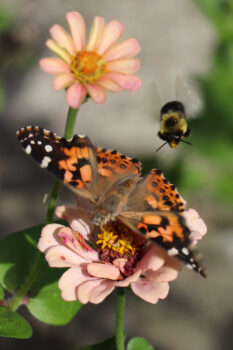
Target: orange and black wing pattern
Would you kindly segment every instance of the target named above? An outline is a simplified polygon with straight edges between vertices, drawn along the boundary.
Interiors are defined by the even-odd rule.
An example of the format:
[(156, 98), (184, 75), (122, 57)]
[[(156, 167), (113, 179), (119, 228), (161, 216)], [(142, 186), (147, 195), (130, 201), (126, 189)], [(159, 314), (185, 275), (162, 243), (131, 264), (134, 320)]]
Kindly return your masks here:
[(113, 189), (119, 183), (128, 179), (134, 179), (139, 178), (141, 171), (142, 167), (140, 162), (135, 158), (131, 158), (122, 154), (116, 150), (111, 150), (99, 147), (98, 146), (96, 153), (97, 157), (98, 177), (98, 187), (102, 195), (103, 196)]
[(141, 171), (142, 167), (140, 162), (135, 158), (131, 158), (124, 155), (120, 153), (116, 150), (109, 150), (104, 148), (98, 147), (97, 146), (96, 156), (97, 154), (98, 166), (98, 173), (102, 175), (102, 176), (109, 177), (114, 175), (115, 174), (123, 175), (123, 176), (131, 174), (133, 175), (137, 175), (141, 173)]
[(40, 167), (45, 168), (68, 185), (79, 194), (94, 201), (98, 195), (97, 182), (97, 170), (96, 149), (88, 137), (75, 135), (71, 140), (67, 140), (51, 132), (36, 126), (28, 126), (17, 131), (17, 136), (20, 143), (26, 153), (39, 163)]
[(153, 169), (149, 174), (141, 178), (137, 186), (129, 198), (130, 207), (129, 211), (126, 211), (121, 214), (121, 219), (132, 228), (146, 238), (154, 242), (164, 248), (170, 256), (174, 256), (180, 259), (190, 268), (206, 277), (205, 271), (200, 264), (195, 252), (192, 247), (192, 243), (190, 237), (190, 231), (182, 214), (184, 211), (184, 203), (174, 186), (167, 181), (160, 170)]

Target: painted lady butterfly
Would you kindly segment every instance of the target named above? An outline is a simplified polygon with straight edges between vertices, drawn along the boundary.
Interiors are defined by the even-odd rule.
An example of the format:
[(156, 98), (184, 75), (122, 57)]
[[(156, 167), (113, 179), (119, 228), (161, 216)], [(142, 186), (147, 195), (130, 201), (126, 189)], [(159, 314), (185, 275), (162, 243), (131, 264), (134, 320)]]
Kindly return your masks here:
[(179, 258), (188, 266), (206, 278), (205, 272), (191, 248), (190, 231), (182, 214), (184, 210), (184, 204), (175, 187), (166, 180), (160, 170), (153, 169), (145, 176), (141, 177), (141, 163), (136, 159), (125, 156), (116, 151), (109, 150), (95, 146), (87, 136), (76, 135), (70, 140), (56, 136), (56, 134), (36, 126), (29, 126), (18, 131), (17, 136), (25, 152), (37, 161), (42, 168), (46, 168), (61, 180), (79, 195), (87, 199), (93, 203), (95, 208), (92, 219), (93, 223), (99, 226), (106, 224), (110, 220), (117, 219), (135, 232), (139, 233), (166, 249), (168, 254)]

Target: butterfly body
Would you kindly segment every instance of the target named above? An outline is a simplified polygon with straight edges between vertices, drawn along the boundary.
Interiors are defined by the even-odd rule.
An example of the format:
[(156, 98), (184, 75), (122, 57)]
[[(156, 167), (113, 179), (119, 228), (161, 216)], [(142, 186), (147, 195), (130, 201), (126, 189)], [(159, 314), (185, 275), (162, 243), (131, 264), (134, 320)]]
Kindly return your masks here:
[(26, 153), (36, 160), (42, 168), (46, 168), (65, 183), (75, 193), (92, 203), (93, 211), (91, 220), (96, 225), (101, 227), (112, 221), (118, 220), (134, 232), (141, 235), (166, 249), (169, 255), (174, 255), (205, 277), (205, 272), (196, 258), (191, 246), (190, 231), (183, 216), (184, 208), (184, 203), (173, 185), (166, 180), (160, 170), (154, 168), (145, 176), (141, 176), (141, 164), (137, 159), (128, 157), (114, 150), (108, 150), (94, 145), (88, 137), (76, 135), (70, 140), (58, 137), (53, 133), (38, 127), (26, 127), (17, 132), (18, 139)]

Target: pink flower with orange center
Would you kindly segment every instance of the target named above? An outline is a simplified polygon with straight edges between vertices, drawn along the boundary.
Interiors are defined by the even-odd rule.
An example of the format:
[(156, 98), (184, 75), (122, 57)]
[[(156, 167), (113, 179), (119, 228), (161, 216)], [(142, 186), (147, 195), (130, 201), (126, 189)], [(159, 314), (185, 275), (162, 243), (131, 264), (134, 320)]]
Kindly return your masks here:
[(48, 39), (46, 43), (47, 47), (53, 51), (60, 58), (44, 58), (40, 60), (40, 66), (42, 70), (48, 73), (56, 75), (53, 82), (53, 88), (56, 90), (66, 89), (66, 99), (69, 106), (73, 108), (78, 108), (84, 100), (86, 96), (90, 96), (97, 104), (103, 103), (106, 98), (106, 89), (115, 92), (119, 92), (123, 90), (136, 91), (142, 84), (141, 79), (133, 74), (140, 69), (140, 60), (133, 57), (140, 52), (140, 46), (137, 40), (133, 38), (117, 43), (124, 30), (124, 26), (121, 22), (114, 20), (106, 24), (104, 18), (100, 17), (95, 17), (93, 22), (88, 41), (85, 45), (86, 29), (84, 20), (80, 13), (74, 11), (66, 13), (66, 17), (71, 31), (69, 35), (60, 25), (56, 24), (51, 27), (50, 32), (52, 39)]
[[(175, 280), (182, 268), (182, 263), (176, 259), (168, 255), (165, 250), (152, 243), (145, 244), (145, 239), (138, 236), (119, 222), (111, 222), (104, 226), (96, 233), (88, 215), (76, 207), (61, 206), (56, 209), (57, 216), (69, 222), (70, 228), (59, 224), (49, 224), (44, 227), (37, 247), (45, 254), (46, 259), (51, 267), (68, 267), (69, 269), (63, 274), (58, 283), (63, 299), (68, 301), (77, 300), (84, 304), (90, 302), (96, 304), (101, 302), (117, 287), (130, 287), (135, 294), (147, 302), (154, 304), (168, 295), (169, 289), (169, 281)], [(185, 212), (187, 224), (190, 228), (195, 241), (203, 236), (206, 232), (206, 226), (195, 210), (191, 209)], [(91, 243), (91, 247), (87, 242)]]

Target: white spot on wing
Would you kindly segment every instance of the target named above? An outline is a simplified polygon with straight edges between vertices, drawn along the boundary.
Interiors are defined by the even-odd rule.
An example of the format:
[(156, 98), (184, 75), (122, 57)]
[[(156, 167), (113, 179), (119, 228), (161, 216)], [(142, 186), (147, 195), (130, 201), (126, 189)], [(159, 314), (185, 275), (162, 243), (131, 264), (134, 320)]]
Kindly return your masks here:
[(185, 247), (183, 248), (182, 249), (182, 253), (185, 255), (189, 255), (189, 249)]
[(52, 159), (50, 157), (46, 156), (42, 159), (42, 161), (40, 165), (41, 168), (47, 168)]
[(173, 247), (174, 248), (169, 249), (167, 252), (168, 255), (171, 256), (178, 255), (178, 253), (179, 253), (177, 249)]
[(40, 145), (43, 143), (41, 141), (37, 141), (37, 144)]
[(187, 268), (192, 269), (193, 269), (193, 266), (190, 264), (186, 264)]
[(35, 144), (35, 142), (36, 141), (32, 140), (31, 139), (30, 144)]
[(85, 138), (86, 136), (81, 134), (77, 135), (80, 137), (78, 138)]
[(30, 154), (32, 150), (32, 147), (29, 145), (27, 145), (26, 149), (25, 147), (25, 152), (28, 154)]
[(47, 153), (48, 151), (48, 153), (52, 151), (53, 149), (51, 145), (47, 144), (46, 146), (45, 144), (45, 149)]

